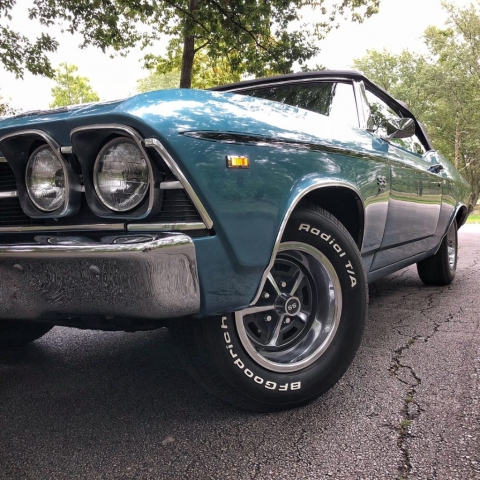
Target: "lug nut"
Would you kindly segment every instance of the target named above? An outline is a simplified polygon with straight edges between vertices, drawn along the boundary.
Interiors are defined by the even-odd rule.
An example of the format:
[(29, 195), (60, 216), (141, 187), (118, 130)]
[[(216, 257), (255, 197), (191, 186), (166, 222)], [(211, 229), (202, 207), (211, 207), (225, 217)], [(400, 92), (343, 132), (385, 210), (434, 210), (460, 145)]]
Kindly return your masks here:
[(264, 294), (264, 298), (268, 299), (269, 297), (270, 296), (268, 292), (267, 292), (265, 293)]
[(286, 287), (286, 282), (281, 282), (281, 287), (284, 288)]
[(272, 317), (269, 315), (268, 314), (265, 318), (266, 321), (268, 322), (272, 320)]
[(291, 321), (289, 317), (288, 316), (285, 320), (286, 325), (287, 324), (291, 322), (289, 321)]

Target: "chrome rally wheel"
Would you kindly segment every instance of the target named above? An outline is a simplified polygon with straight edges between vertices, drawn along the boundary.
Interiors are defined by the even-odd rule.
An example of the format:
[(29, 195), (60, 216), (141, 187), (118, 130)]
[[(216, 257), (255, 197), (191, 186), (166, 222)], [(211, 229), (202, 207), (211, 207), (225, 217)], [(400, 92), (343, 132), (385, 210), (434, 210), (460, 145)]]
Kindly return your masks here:
[(278, 253), (258, 301), (255, 305), (235, 313), (235, 322), (242, 345), (253, 360), (263, 367), (276, 372), (294, 372), (307, 367), (316, 361), (328, 347), (335, 335), (342, 311), (342, 293), (338, 276), (331, 263), (324, 254), (307, 244), (295, 242), (288, 242), (280, 245)]
[(361, 341), (367, 308), (367, 285), (362, 261), (357, 247), (346, 229), (329, 213), (315, 206), (306, 205), (291, 216), (273, 261), (264, 274), (260, 291), (250, 306), (235, 312), (203, 319), (184, 320), (172, 323), (171, 331), (177, 343), (181, 360), (194, 377), (210, 392), (229, 403), (252, 411), (267, 412), (292, 408), (308, 403), (325, 392), (337, 382), (348, 368)]

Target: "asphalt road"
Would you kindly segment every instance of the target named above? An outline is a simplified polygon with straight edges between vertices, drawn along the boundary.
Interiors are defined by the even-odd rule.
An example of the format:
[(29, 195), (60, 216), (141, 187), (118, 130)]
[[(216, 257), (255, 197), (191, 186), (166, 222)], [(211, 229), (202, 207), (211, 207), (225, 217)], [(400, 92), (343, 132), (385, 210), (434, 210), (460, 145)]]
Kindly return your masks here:
[(35, 344), (14, 353), (0, 353), (0, 479), (123, 479), (355, 479), (457, 479), (467, 480), (480, 478), (480, 227), (465, 226), (459, 233), (460, 254), (457, 277), (451, 286), (443, 288), (424, 287), (419, 280), (413, 266), (370, 285), (370, 311), (364, 339), (354, 363), (340, 382), (323, 397), (307, 407), (285, 413), (256, 415), (234, 409), (209, 396), (189, 378), (178, 363), (166, 331), (133, 334), (90, 332), (56, 328)]

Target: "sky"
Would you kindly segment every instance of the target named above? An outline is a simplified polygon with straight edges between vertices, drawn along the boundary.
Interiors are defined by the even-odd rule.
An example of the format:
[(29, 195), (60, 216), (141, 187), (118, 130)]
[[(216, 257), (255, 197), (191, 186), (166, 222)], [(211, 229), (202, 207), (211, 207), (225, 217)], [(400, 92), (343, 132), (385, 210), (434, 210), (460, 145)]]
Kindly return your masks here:
[[(351, 69), (352, 60), (364, 56), (368, 49), (387, 50), (396, 54), (406, 48), (419, 52), (423, 47), (422, 35), (427, 26), (432, 25), (443, 27), (448, 16), (441, 6), (441, 0), (381, 0), (379, 13), (368, 19), (362, 24), (343, 22), (339, 28), (329, 33), (327, 37), (321, 44), (321, 53), (309, 63), (313, 65), (319, 64), (331, 69)], [(89, 78), (93, 90), (97, 92), (103, 101), (125, 98), (136, 93), (136, 81), (148, 75), (148, 71), (143, 69), (141, 59), (145, 53), (137, 49), (132, 51), (125, 57), (117, 56), (113, 58), (95, 48), (80, 49), (81, 36), (62, 33), (60, 28), (50, 28), (49, 31), (59, 42), (58, 52), (49, 56), (54, 68), (64, 61), (78, 66), (80, 75)], [(0, 68), (0, 95), (9, 102), (12, 107), (22, 111), (47, 108), (52, 99), (50, 90), (56, 84), (52, 80), (26, 73), (23, 80), (16, 79), (14, 75)], [(38, 24), (27, 19), (27, 8), (31, 2), (18, 0), (11, 23), (11, 28), (21, 32), (33, 39), (42, 31)], [(463, 0), (454, 0), (455, 4), (463, 5)]]

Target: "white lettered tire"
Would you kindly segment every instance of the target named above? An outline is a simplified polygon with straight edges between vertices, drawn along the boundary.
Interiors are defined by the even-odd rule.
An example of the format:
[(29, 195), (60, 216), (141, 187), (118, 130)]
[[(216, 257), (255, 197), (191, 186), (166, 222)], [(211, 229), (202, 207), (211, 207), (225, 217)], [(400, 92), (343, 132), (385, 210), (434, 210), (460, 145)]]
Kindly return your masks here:
[(170, 330), (177, 341), (183, 363), (196, 379), (213, 394), (232, 404), (249, 410), (263, 412), (283, 410), (306, 404), (325, 392), (339, 380), (350, 364), (361, 341), (367, 311), (367, 286), (364, 269), (357, 246), (344, 227), (327, 212), (314, 206), (306, 206), (293, 213), (284, 234), (273, 266), (259, 298), (253, 305), (241, 311), (204, 319), (178, 320)]

